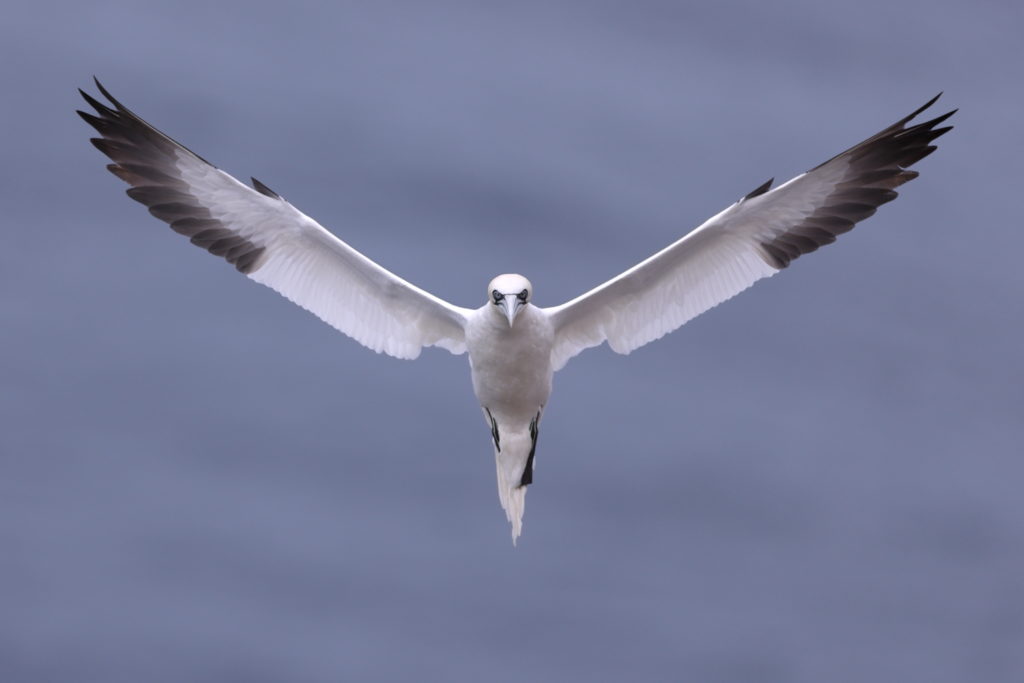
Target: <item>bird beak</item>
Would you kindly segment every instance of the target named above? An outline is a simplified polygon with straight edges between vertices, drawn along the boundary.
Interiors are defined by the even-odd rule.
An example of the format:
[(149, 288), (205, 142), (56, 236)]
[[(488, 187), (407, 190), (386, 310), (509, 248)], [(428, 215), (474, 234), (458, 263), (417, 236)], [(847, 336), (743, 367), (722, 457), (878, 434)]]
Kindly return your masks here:
[(522, 304), (516, 296), (506, 296), (502, 303), (503, 308), (510, 328), (512, 327), (515, 318)]

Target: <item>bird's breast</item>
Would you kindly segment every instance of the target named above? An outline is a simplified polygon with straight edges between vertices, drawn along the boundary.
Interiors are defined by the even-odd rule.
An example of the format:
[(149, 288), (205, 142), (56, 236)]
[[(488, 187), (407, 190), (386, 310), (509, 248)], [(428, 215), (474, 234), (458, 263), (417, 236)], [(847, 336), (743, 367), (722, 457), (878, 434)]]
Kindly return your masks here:
[(503, 317), (485, 307), (478, 310), (468, 323), (466, 340), (472, 371), (474, 390), (482, 405), (503, 412), (533, 416), (538, 408), (545, 404), (550, 393), (552, 375), (551, 356), (554, 340), (553, 328), (546, 315), (535, 307), (529, 306), (520, 312), (511, 328)]

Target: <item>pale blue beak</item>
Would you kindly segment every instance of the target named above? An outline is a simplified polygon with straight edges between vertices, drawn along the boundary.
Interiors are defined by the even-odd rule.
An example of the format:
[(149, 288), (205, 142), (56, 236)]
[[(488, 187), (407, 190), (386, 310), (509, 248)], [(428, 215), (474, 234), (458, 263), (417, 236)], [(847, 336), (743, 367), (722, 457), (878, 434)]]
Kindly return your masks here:
[(508, 321), (510, 329), (512, 327), (516, 316), (523, 305), (523, 304), (515, 295), (507, 295), (501, 303), (503, 309)]

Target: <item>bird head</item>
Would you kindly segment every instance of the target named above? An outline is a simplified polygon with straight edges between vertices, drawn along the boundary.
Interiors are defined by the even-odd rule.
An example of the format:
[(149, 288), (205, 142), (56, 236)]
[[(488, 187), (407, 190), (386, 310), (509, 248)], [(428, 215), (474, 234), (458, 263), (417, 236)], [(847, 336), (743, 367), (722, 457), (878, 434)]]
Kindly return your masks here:
[(504, 314), (508, 321), (509, 327), (513, 326), (516, 316), (530, 301), (532, 297), (532, 284), (524, 277), (517, 274), (503, 274), (494, 278), (488, 286), (488, 300), (498, 311)]

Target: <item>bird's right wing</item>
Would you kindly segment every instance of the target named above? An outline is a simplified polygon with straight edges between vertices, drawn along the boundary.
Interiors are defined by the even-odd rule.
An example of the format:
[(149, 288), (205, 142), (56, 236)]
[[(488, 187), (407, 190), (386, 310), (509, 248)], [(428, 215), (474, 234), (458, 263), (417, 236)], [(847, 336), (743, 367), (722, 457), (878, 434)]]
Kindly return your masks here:
[(84, 92), (80, 93), (99, 115), (77, 112), (103, 136), (91, 139), (94, 145), (114, 162), (107, 169), (131, 185), (128, 195), (149, 207), (150, 212), (196, 244), (233, 264), (241, 273), (271, 288), (370, 349), (401, 358), (416, 358), (424, 346), (438, 345), (456, 354), (465, 352), (464, 323), (469, 311), (448, 303), (394, 275), (343, 242), (257, 180), (251, 189), (151, 126), (112, 97), (97, 80), (97, 87), (114, 107), (110, 108)]
[(800, 255), (816, 250), (874, 213), (879, 205), (896, 198), (895, 188), (919, 175), (906, 169), (936, 149), (930, 143), (951, 127), (936, 128), (956, 111), (907, 128), (907, 123), (938, 100), (938, 95), (921, 108), (882, 131), (824, 163), (770, 191), (770, 180), (678, 241), (629, 270), (577, 298), (547, 310), (554, 324), (556, 337), (552, 360), (555, 370), (584, 349), (607, 341), (614, 351), (625, 354), (672, 331), (699, 314), (743, 291), (759, 279), (775, 274)]

